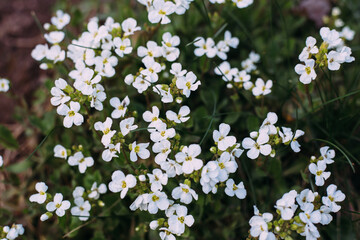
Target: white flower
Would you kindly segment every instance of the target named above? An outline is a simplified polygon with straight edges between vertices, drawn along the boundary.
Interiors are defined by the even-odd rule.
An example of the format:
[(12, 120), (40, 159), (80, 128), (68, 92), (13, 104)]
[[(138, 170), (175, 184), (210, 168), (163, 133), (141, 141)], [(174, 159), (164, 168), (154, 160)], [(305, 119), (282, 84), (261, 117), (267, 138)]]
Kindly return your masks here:
[(100, 75), (96, 75), (94, 76), (95, 71), (89, 68), (85, 68), (82, 73), (81, 77), (75, 81), (74, 86), (77, 90), (81, 91), (84, 95), (91, 95), (93, 92), (93, 86), (101, 81), (101, 77)]
[(105, 147), (109, 145), (111, 141), (112, 136), (113, 137), (116, 132), (115, 130), (111, 130), (112, 122), (113, 122), (111, 118), (107, 117), (105, 122), (96, 122), (94, 125), (95, 130), (104, 132), (101, 140), (102, 143)]
[(61, 42), (64, 38), (65, 37), (65, 33), (61, 31), (52, 31), (54, 32), (46, 33), (45, 32), (44, 37), (49, 43), (53, 44), (57, 44)]
[(46, 57), (48, 49), (48, 45), (46, 44), (39, 44), (32, 50), (31, 54), (32, 58), (38, 61), (42, 60), (45, 56)]
[(132, 50), (131, 43), (130, 39), (127, 38), (123, 40), (120, 39), (122, 38), (116, 37), (113, 41), (115, 47), (115, 51), (118, 56), (122, 57), (126, 54), (132, 53), (131, 52)]
[(4, 166), (3, 165), (3, 158), (0, 154), (0, 167)]
[(219, 126), (219, 132), (218, 130), (214, 130), (213, 133), (213, 139), (215, 143), (221, 151), (224, 151), (229, 147), (233, 146), (236, 142), (236, 138), (233, 136), (226, 136), (229, 134), (230, 130), (230, 125), (223, 123), (222, 122)]
[(79, 186), (77, 186), (74, 190), (72, 194), (74, 198), (75, 199), (81, 197), (83, 197), (85, 190), (83, 187)]
[(236, 195), (236, 197), (240, 199), (244, 199), (246, 196), (247, 192), (244, 186), (243, 182), (241, 182), (238, 184), (237, 185), (235, 184), (233, 179), (228, 179), (226, 183), (225, 193), (229, 196), (232, 197), (235, 195)]
[(150, 152), (146, 149), (149, 145), (149, 143), (142, 143), (136, 144), (136, 141), (135, 141), (129, 146), (130, 152), (130, 160), (133, 162), (137, 161), (138, 157), (138, 155), (141, 159), (145, 159), (149, 158), (150, 154)]
[(9, 82), (10, 84), (9, 80), (3, 78), (1, 79), (0, 80), (0, 92), (6, 92), (8, 91), (10, 87), (9, 86)]
[(227, 45), (233, 48), (237, 48), (237, 47), (239, 43), (239, 39), (236, 37), (232, 37), (232, 35), (230, 31), (225, 31), (224, 37), (224, 41), (226, 44)]
[(134, 211), (139, 208), (141, 210), (147, 210), (148, 208), (148, 204), (150, 200), (149, 197), (150, 194), (144, 193), (146, 194), (139, 195), (135, 200), (130, 206), (130, 210)]
[(263, 122), (260, 128), (261, 129), (267, 129), (267, 134), (272, 135), (277, 133), (277, 129), (274, 124), (278, 121), (278, 116), (273, 112), (269, 112)]
[(171, 22), (171, 20), (166, 16), (171, 14), (175, 11), (176, 7), (174, 3), (169, 1), (159, 0), (154, 0), (152, 4), (152, 8), (150, 10), (148, 14), (148, 18), (151, 23), (156, 23), (161, 22), (161, 24), (167, 24)]
[(198, 196), (194, 190), (190, 188), (187, 184), (184, 184), (180, 183), (180, 185), (172, 190), (172, 195), (173, 199), (180, 199), (180, 202), (187, 204), (191, 203), (192, 199), (198, 200)]
[(186, 116), (190, 114), (190, 108), (187, 106), (182, 106), (180, 109), (178, 114), (170, 110), (167, 111), (166, 114), (167, 119), (176, 123), (182, 123), (187, 121), (187, 120), (191, 118)]
[(112, 56), (112, 55), (111, 51), (107, 50), (103, 50), (100, 56), (95, 57), (94, 61), (95, 65), (95, 71), (99, 72), (99, 75), (109, 77), (111, 77), (115, 75), (115, 71), (114, 67), (116, 66), (118, 62), (118, 58), (116, 56)]
[(313, 203), (315, 199), (315, 195), (316, 197), (318, 194), (317, 192), (313, 193), (312, 191), (308, 189), (304, 189), (296, 198), (296, 200), (302, 210), (304, 210), (305, 205), (311, 203)]
[(62, 91), (68, 86), (68, 85), (66, 81), (64, 79), (60, 78), (57, 80), (55, 80), (55, 87), (52, 87), (51, 90), (51, 95), (53, 96), (50, 100), (52, 105), (54, 106), (58, 106), (59, 105), (64, 104), (70, 100), (71, 98), (70, 96), (66, 96), (68, 95)]
[(309, 222), (305, 226), (304, 232), (300, 233), (301, 236), (306, 236), (306, 239), (309, 240), (315, 240), (319, 238), (320, 238), (320, 234), (317, 229), (315, 225)]
[(315, 64), (315, 60), (311, 59), (307, 59), (309, 60), (305, 60), (305, 65), (301, 64), (297, 64), (295, 67), (295, 72), (300, 75), (300, 82), (302, 82), (304, 84), (308, 84), (317, 77), (317, 75), (314, 69)]
[(79, 171), (80, 173), (84, 173), (86, 171), (87, 167), (89, 167), (93, 166), (94, 162), (93, 158), (91, 157), (87, 157), (85, 158), (82, 152), (78, 152), (71, 156), (70, 156), (68, 160), (68, 164), (71, 166), (75, 166), (78, 165)]
[(56, 28), (60, 30), (64, 28), (70, 21), (70, 15), (66, 13), (65, 13), (61, 10), (57, 10), (56, 12), (56, 16), (53, 16), (51, 19), (51, 23), (56, 26)]
[(103, 183), (98, 186), (97, 187), (97, 182), (94, 182), (92, 186), (90, 191), (91, 191), (88, 195), (88, 197), (96, 200), (100, 197), (100, 194), (103, 194), (107, 192), (107, 188), (105, 184)]
[(66, 148), (64, 148), (61, 144), (60, 146), (59, 144), (55, 146), (54, 149), (54, 157), (56, 157), (66, 159), (67, 157), (67, 152)]
[(335, 202), (342, 202), (345, 198), (345, 194), (344, 194), (339, 190), (337, 190), (337, 186), (333, 184), (332, 184), (327, 187), (327, 196), (323, 196), (322, 199), (323, 204), (324, 204), (329, 207), (332, 212), (337, 212), (342, 208)]
[(158, 209), (162, 210), (166, 210), (169, 206), (170, 204), (166, 194), (164, 192), (158, 191), (153, 193), (152, 193), (147, 196), (148, 198), (147, 202), (149, 202), (148, 206), (148, 210), (150, 214), (156, 214), (158, 211)]
[(213, 58), (217, 54), (217, 50), (215, 47), (215, 43), (213, 39), (211, 38), (207, 38), (205, 42), (205, 40), (203, 37), (199, 37), (194, 40), (195, 41), (194, 44), (197, 48), (194, 50), (194, 54), (199, 57), (200, 57), (205, 54), (209, 58)]
[(253, 0), (232, 0), (236, 5), (238, 8), (245, 8), (252, 4), (253, 2)]
[(108, 34), (108, 32), (106, 26), (100, 26), (99, 28), (97, 21), (91, 20), (88, 24), (87, 26), (88, 32), (84, 32), (82, 36), (93, 44), (90, 45), (94, 46), (98, 46), (98, 45), (102, 39), (106, 37)]
[(187, 72), (187, 70), (182, 70), (182, 65), (179, 63), (173, 63), (171, 66), (171, 68), (170, 73), (174, 75), (176, 78), (184, 76)]
[(326, 54), (327, 58), (327, 61), (329, 70), (335, 71), (340, 69), (341, 63), (343, 63), (345, 62), (345, 58), (344, 55), (336, 51), (330, 51), (330, 52)]
[(297, 206), (295, 203), (295, 199), (297, 196), (297, 192), (294, 190), (293, 190), (288, 193), (285, 193), (281, 199), (277, 200), (275, 208), (279, 210), (281, 213), (281, 218), (285, 220), (290, 220), (293, 216), (297, 208)]
[(43, 182), (38, 182), (35, 186), (36, 191), (39, 193), (31, 195), (29, 199), (31, 203), (32, 202), (36, 202), (40, 204), (44, 203), (46, 200), (47, 196), (46, 192), (48, 188), (48, 186)]
[(23, 235), (25, 230), (24, 231), (24, 226), (23, 228), (22, 224), (13, 224), (10, 229), (8, 226), (3, 227), (2, 232), (5, 233), (6, 233), (6, 238), (1, 239), (3, 240), (11, 240), (16, 239), (19, 235)]
[(65, 117), (63, 121), (64, 127), (69, 128), (74, 124), (77, 126), (81, 125), (83, 123), (84, 119), (84, 117), (79, 113), (78, 112), (80, 109), (80, 104), (77, 102), (70, 101), (70, 108), (66, 105), (64, 104), (60, 105), (57, 109), (57, 113), (60, 115), (66, 116)]
[(65, 211), (70, 208), (71, 203), (67, 200), (64, 200), (63, 202), (63, 195), (60, 193), (56, 193), (52, 202), (49, 202), (46, 206), (47, 211), (51, 212), (55, 211), (56, 214), (60, 217), (64, 216), (65, 215)]
[(284, 144), (286, 145), (290, 144), (291, 147), (294, 152), (300, 152), (300, 147), (302, 146), (298, 143), (297, 138), (304, 135), (304, 131), (300, 130), (295, 130), (295, 136), (290, 128), (282, 127), (282, 131), (283, 132), (279, 131), (280, 138), (281, 137)]
[(171, 128), (167, 129), (167, 125), (164, 123), (162, 122), (156, 125), (156, 131), (152, 131), (150, 137), (151, 141), (156, 142), (162, 141), (163, 140), (167, 140), (168, 138), (172, 138), (174, 137), (176, 133), (174, 128)]
[(326, 164), (331, 164), (335, 161), (333, 159), (335, 156), (335, 151), (333, 149), (329, 149), (329, 147), (327, 146), (323, 146), (325, 147), (320, 148), (321, 157), (324, 158), (321, 160), (325, 161)]
[(299, 216), (301, 220), (302, 221), (307, 224), (316, 224), (320, 222), (321, 220), (321, 214), (319, 210), (314, 211), (314, 205), (310, 203), (306, 203), (308, 204), (305, 204), (303, 209), (301, 209), (305, 212), (301, 212), (299, 215)]
[(327, 27), (322, 27), (320, 30), (320, 34), (325, 43), (328, 44), (328, 49), (333, 48), (341, 44), (342, 40), (340, 37), (340, 33), (335, 30), (331, 30)]
[(220, 157), (217, 161), (217, 163), (219, 167), (218, 172), (219, 172), (217, 177), (219, 181), (221, 181), (222, 182), (227, 180), (229, 176), (229, 173), (233, 173), (237, 170), (238, 166), (235, 160), (232, 160), (230, 153), (226, 152), (223, 152)]
[(182, 151), (176, 154), (175, 157), (177, 162), (182, 163), (182, 169), (185, 174), (191, 174), (195, 169), (195, 171), (200, 169), (203, 165), (203, 161), (197, 158), (196, 158), (201, 152), (201, 150), (200, 145), (196, 144), (191, 144), (188, 148), (187, 146), (183, 147)]
[(340, 51), (340, 53), (343, 57), (344, 62), (349, 63), (353, 62), (354, 60), (355, 62), (355, 58), (352, 55), (351, 57), (352, 52), (351, 48), (347, 47), (348, 46), (343, 46)]
[(251, 236), (256, 238), (257, 237), (262, 240), (274, 240), (276, 239), (274, 234), (272, 232), (268, 232), (268, 222), (271, 222), (273, 218), (273, 215), (270, 213), (265, 213), (260, 216), (261, 215), (256, 215), (251, 218), (249, 222), (250, 226), (251, 226), (250, 233)]
[(108, 147), (108, 149), (104, 150), (102, 154), (102, 159), (107, 162), (111, 161), (113, 157), (118, 157), (117, 153), (120, 153), (120, 143), (115, 144), (117, 145), (110, 144), (106, 147)]
[(178, 206), (176, 209), (176, 214), (170, 216), (168, 220), (169, 228), (170, 231), (176, 234), (183, 234), (185, 230), (185, 225), (189, 227), (190, 227), (193, 225), (194, 221), (194, 219), (192, 215), (187, 215), (188, 209), (184, 206)]
[(333, 219), (333, 218), (330, 213), (331, 213), (331, 209), (327, 206), (324, 205), (320, 207), (321, 219), (320, 223), (323, 225), (326, 225), (330, 223)]
[(165, 84), (158, 84), (154, 86), (153, 87), (153, 91), (161, 96), (161, 101), (164, 103), (169, 103), (173, 102), (173, 96), (171, 92), (171, 90), (169, 86)]
[(172, 232), (168, 230), (170, 229), (163, 227), (159, 229), (160, 231), (159, 235), (161, 239), (162, 240), (176, 240), (176, 239)]
[(120, 127), (122, 135), (125, 136), (131, 131), (136, 129), (139, 127), (136, 125), (134, 125), (135, 118), (134, 117), (130, 117), (125, 119), (120, 122)]
[(340, 36), (344, 38), (349, 41), (352, 41), (353, 40), (355, 35), (355, 31), (351, 30), (348, 26), (345, 26), (340, 33)]
[(188, 72), (185, 76), (177, 78), (176, 83), (177, 88), (181, 90), (182, 90), (182, 94), (189, 98), (191, 91), (196, 91), (199, 85), (201, 85), (201, 82), (199, 81), (196, 82), (197, 78), (195, 74), (192, 72)]
[(152, 149), (154, 153), (158, 153), (155, 157), (155, 162), (158, 164), (160, 164), (166, 160), (171, 151), (171, 143), (167, 140), (163, 140), (159, 142), (157, 142), (153, 145)]
[(255, 86), (252, 90), (253, 95), (255, 96), (266, 95), (271, 93), (271, 89), (273, 85), (273, 84), (272, 80), (268, 80), (267, 79), (266, 84), (263, 79), (259, 78), (255, 81)]
[(141, 27), (137, 26), (137, 21), (133, 18), (128, 18), (124, 20), (121, 25), (121, 28), (124, 33), (125, 38), (127, 36), (133, 35), (135, 31), (137, 31), (141, 30)]
[(241, 70), (243, 71), (238, 71), (234, 76), (234, 82), (236, 82), (243, 83), (244, 85), (250, 81), (251, 77), (245, 70)]
[(71, 215), (79, 217), (80, 222), (81, 221), (87, 221), (90, 215), (89, 211), (91, 210), (91, 206), (88, 200), (84, 201), (85, 200), (81, 197), (74, 199), (75, 206), (71, 208)]
[(141, 61), (144, 63), (145, 67), (145, 69), (141, 71), (141, 74), (145, 75), (150, 82), (153, 83), (157, 81), (158, 81), (158, 73), (161, 72), (162, 68), (160, 64), (156, 62), (153, 58), (145, 58)]
[(168, 181), (168, 177), (166, 173), (165, 175), (160, 169), (154, 169), (152, 173), (153, 174), (149, 173), (147, 175), (149, 179), (149, 183), (151, 184), (151, 191), (153, 192), (160, 191), (163, 189), (163, 185), (166, 185)]
[(162, 48), (158, 46), (156, 42), (152, 41), (148, 41), (146, 44), (146, 48), (142, 46), (139, 46), (137, 50), (137, 55), (142, 58), (145, 59), (149, 58), (152, 59), (159, 57), (162, 55)]
[(225, 61), (218, 66), (214, 69), (215, 74), (222, 76), (222, 79), (226, 82), (233, 80), (234, 76), (238, 73), (238, 69), (236, 68), (231, 68), (229, 62)]
[(103, 106), (102, 102), (106, 99), (106, 95), (104, 87), (100, 84), (96, 84), (95, 88), (93, 89), (93, 93), (90, 95), (91, 99), (90, 103), (90, 107), (94, 108), (99, 111), (101, 111), (103, 110)]
[(149, 80), (148, 77), (142, 74), (141, 74), (135, 78), (135, 80), (132, 85), (135, 87), (140, 94), (148, 89), (149, 86), (151, 86), (150, 78)]
[(46, 51), (46, 58), (53, 61), (55, 63), (59, 62), (64, 61), (65, 57), (65, 51), (61, 49), (62, 48), (58, 45), (53, 45), (51, 48)]
[(183, 173), (181, 165), (175, 161), (170, 159), (168, 159), (165, 161), (160, 162), (160, 167), (165, 171), (169, 178), (176, 177), (174, 176), (179, 175)]
[(112, 180), (109, 184), (109, 189), (110, 191), (115, 193), (120, 192), (120, 197), (123, 199), (130, 188), (132, 188), (136, 186), (136, 177), (131, 174), (126, 175), (120, 170), (116, 170), (118, 171), (113, 172), (112, 176)]
[(251, 159), (256, 159), (259, 155), (260, 153), (265, 156), (269, 155), (271, 152), (271, 146), (272, 145), (268, 144), (269, 139), (269, 135), (268, 135), (266, 130), (260, 130), (257, 138), (255, 142), (252, 138), (246, 137), (242, 142), (242, 146), (246, 149), (251, 149), (247, 152), (247, 156)]
[(120, 102), (120, 99), (116, 97), (111, 98), (110, 101), (110, 105), (115, 108), (111, 114), (111, 117), (115, 119), (117, 119), (121, 117), (124, 117), (125, 113), (126, 113), (127, 107), (130, 103), (130, 99), (126, 96), (123, 101)]
[(300, 55), (299, 56), (299, 60), (303, 62), (304, 62), (309, 59), (310, 55), (311, 54), (315, 54), (319, 52), (318, 47), (316, 45), (316, 39), (310, 36), (306, 38), (306, 47), (304, 47)]
[(331, 174), (330, 172), (325, 172), (326, 167), (326, 163), (323, 161), (319, 161), (315, 164), (316, 163), (311, 163), (309, 166), (309, 170), (314, 176), (315, 174), (315, 184), (318, 186), (323, 186), (325, 181), (325, 180), (329, 178)]
[(150, 132), (157, 131), (153, 128), (157, 128), (155, 127), (163, 122), (159, 119), (159, 111), (158, 107), (154, 106), (152, 107), (152, 111), (145, 111), (142, 116), (145, 122), (150, 122), (148, 130)]

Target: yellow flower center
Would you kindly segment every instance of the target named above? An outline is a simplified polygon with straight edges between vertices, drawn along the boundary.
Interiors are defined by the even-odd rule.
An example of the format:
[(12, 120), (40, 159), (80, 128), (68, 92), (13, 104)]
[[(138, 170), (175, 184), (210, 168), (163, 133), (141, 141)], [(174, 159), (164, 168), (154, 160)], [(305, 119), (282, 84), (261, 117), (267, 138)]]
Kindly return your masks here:
[(305, 70), (305, 72), (309, 75), (311, 72), (311, 68), (310, 67), (306, 67)]
[(188, 193), (190, 191), (186, 188), (182, 188), (182, 191), (186, 193)]
[(140, 147), (138, 146), (136, 146), (134, 150), (137, 154), (140, 150)]
[(105, 135), (109, 133), (110, 131), (109, 127), (108, 129), (107, 127), (103, 132)]
[(71, 110), (71, 111), (68, 112), (69, 117), (71, 117), (75, 116), (75, 112)]
[(157, 201), (159, 200), (159, 197), (155, 195), (152, 196), (152, 201), (156, 202)]

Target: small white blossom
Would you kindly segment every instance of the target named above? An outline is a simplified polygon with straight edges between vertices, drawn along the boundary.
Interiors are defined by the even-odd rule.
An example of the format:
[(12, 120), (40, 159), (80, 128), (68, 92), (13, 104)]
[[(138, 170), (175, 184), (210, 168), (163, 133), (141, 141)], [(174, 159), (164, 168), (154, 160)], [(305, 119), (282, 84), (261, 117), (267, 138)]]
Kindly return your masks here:
[(47, 203), (46, 207), (47, 211), (52, 212), (56, 211), (54, 212), (60, 217), (61, 217), (65, 215), (65, 211), (70, 208), (71, 203), (67, 200), (64, 200), (63, 202), (63, 195), (60, 193), (56, 193), (52, 201), (48, 203)]

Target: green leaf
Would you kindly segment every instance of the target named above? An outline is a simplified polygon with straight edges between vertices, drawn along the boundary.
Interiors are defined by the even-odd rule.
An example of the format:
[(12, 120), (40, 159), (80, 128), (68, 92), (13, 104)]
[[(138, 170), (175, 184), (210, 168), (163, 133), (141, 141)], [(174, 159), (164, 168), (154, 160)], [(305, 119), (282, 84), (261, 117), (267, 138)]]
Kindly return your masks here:
[(26, 170), (31, 167), (32, 163), (29, 158), (25, 160), (15, 164), (13, 164), (7, 167), (6, 170), (9, 172), (16, 173), (20, 173)]
[(18, 143), (14, 137), (9, 129), (2, 125), (0, 125), (0, 145), (8, 149), (16, 149), (19, 147)]

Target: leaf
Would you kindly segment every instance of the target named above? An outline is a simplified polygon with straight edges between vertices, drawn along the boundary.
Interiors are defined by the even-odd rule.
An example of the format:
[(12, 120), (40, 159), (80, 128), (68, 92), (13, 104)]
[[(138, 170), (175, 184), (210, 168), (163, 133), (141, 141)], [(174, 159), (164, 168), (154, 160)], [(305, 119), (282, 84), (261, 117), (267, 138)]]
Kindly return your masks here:
[(18, 143), (14, 137), (9, 129), (2, 125), (0, 125), (0, 145), (8, 149), (16, 149), (19, 147)]
[(30, 160), (31, 159), (26, 159), (28, 160), (25, 160), (15, 164), (13, 164), (7, 167), (6, 170), (9, 172), (16, 173), (20, 173), (26, 170), (31, 167), (32, 163)]

